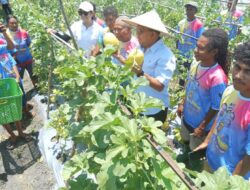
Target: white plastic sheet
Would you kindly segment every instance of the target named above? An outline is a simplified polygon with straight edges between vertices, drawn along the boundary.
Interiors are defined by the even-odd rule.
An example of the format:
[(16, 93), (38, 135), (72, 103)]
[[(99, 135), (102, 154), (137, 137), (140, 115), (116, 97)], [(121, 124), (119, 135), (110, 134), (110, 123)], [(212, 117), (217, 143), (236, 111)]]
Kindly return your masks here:
[[(52, 140), (52, 139), (56, 134), (56, 130), (52, 128), (48, 128), (44, 127), (39, 130), (39, 134), (38, 139), (39, 140), (38, 145), (45, 162), (47, 162), (48, 166), (52, 169), (55, 179), (55, 184), (54, 189), (57, 189), (61, 187), (65, 187), (65, 183), (62, 177), (63, 163), (59, 160), (56, 158), (58, 154), (61, 150), (61, 147), (64, 146), (66, 151), (71, 149), (73, 145), (73, 141), (66, 141), (60, 140), (57, 142)], [(46, 116), (46, 112), (47, 106), (46, 104), (42, 104), (41, 101), (44, 97), (45, 96), (36, 95), (34, 98), (39, 108), (39, 114), (41, 114), (45, 124), (49, 121)]]

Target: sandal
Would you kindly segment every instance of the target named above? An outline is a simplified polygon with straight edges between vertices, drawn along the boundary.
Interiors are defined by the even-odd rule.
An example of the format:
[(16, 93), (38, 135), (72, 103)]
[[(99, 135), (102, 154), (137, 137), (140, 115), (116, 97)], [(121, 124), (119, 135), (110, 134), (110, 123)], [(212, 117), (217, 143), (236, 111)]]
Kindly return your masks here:
[(6, 142), (6, 149), (9, 150), (13, 150), (16, 146), (17, 141), (13, 141), (9, 140)]

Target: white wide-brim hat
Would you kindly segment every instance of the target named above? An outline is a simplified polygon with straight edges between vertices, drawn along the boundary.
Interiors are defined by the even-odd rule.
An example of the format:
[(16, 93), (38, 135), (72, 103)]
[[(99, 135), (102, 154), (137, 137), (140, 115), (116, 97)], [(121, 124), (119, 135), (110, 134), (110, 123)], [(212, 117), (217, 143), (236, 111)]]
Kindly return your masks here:
[(169, 34), (165, 26), (161, 20), (160, 16), (158, 14), (155, 10), (152, 10), (150, 11), (138, 16), (131, 19), (124, 19), (123, 21), (134, 26), (140, 25), (141, 26), (157, 31), (164, 35), (169, 35)]

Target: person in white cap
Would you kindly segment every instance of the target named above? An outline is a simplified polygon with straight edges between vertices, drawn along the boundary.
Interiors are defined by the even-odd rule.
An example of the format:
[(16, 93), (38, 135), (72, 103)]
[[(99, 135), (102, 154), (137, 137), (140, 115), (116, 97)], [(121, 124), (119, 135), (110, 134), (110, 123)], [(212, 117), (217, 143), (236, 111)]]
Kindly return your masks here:
[(131, 27), (132, 26), (122, 20), (125, 19), (130, 19), (126, 16), (119, 16), (115, 21), (114, 29), (113, 31), (117, 38), (120, 42), (120, 50), (113, 54), (113, 57), (116, 57), (113, 60), (114, 63), (118, 63), (125, 64), (125, 61), (128, 56), (129, 53), (136, 48), (140, 47), (139, 46), (139, 43), (137, 38), (132, 35)]
[(160, 121), (165, 122), (169, 105), (168, 83), (171, 79), (176, 66), (176, 60), (174, 55), (170, 49), (165, 45), (161, 37), (161, 34), (165, 34), (168, 35), (168, 33), (158, 14), (155, 10), (153, 10), (144, 14), (128, 20), (123, 20), (132, 25), (136, 26), (137, 37), (142, 49), (144, 52), (144, 62), (141, 68), (135, 68), (132, 70), (136, 73), (137, 77), (144, 76), (149, 82), (149, 86), (141, 86), (136, 92), (144, 92), (148, 96), (153, 97), (159, 99), (164, 103), (165, 109), (163, 110), (156, 108), (149, 108), (144, 114), (150, 117), (154, 117), (155, 119)]
[(199, 38), (202, 34), (204, 30), (204, 26), (203, 24), (195, 15), (198, 11), (198, 6), (197, 2), (192, 1), (185, 4), (186, 14), (187, 17), (182, 20), (178, 23), (178, 31), (180, 32), (188, 35), (194, 37), (192, 38), (184, 35), (181, 36), (182, 40), (178, 40), (177, 44), (177, 48), (181, 57), (183, 57), (188, 60), (184, 62), (184, 66), (189, 69), (190, 65), (192, 61), (193, 53), (193, 51), (196, 46), (197, 39), (193, 39), (195, 38)]
[[(80, 15), (80, 20), (72, 24), (70, 28), (72, 32), (77, 44), (79, 48), (82, 48), (85, 52), (85, 56), (88, 57), (92, 55), (95, 56), (98, 52), (98, 40), (99, 36), (103, 34), (103, 28), (98, 24), (94, 21), (94, 9), (93, 5), (89, 2), (85, 1), (80, 4), (78, 11), (79, 17)], [(67, 34), (62, 34), (54, 30), (49, 29), (49, 32), (53, 32), (54, 33), (66, 41), (70, 40), (70, 34), (68, 30)]]

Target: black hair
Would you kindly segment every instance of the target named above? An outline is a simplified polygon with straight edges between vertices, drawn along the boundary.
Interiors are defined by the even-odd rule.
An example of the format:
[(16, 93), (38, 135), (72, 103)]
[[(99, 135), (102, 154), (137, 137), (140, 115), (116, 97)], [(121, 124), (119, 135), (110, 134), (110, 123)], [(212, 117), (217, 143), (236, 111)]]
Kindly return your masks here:
[(89, 3), (91, 3), (93, 7), (93, 11), (96, 12), (96, 4), (92, 2)]
[(98, 18), (95, 16), (96, 10), (96, 4), (92, 2), (89, 3), (92, 4), (93, 8), (94, 16), (93, 15), (92, 20), (94, 20), (94, 21)]
[(104, 18), (105, 17), (111, 15), (117, 18), (118, 17), (118, 13), (117, 9), (113, 6), (110, 6), (106, 7), (103, 11)]
[(228, 41), (228, 35), (224, 30), (217, 28), (213, 28), (205, 31), (202, 35), (203, 36), (209, 39), (209, 45), (210, 50), (217, 49), (218, 51), (217, 55), (215, 57), (215, 61), (217, 61), (224, 71), (226, 75), (228, 75), (230, 68), (228, 48), (229, 39)]
[(17, 20), (18, 21), (17, 17), (13, 15), (8, 15), (6, 18), (6, 23), (8, 24), (11, 18), (13, 18)]
[(249, 67), (250, 67), (250, 41), (243, 43), (237, 46), (234, 51), (234, 59), (237, 61), (239, 61), (245, 64)]
[(192, 5), (187, 4), (186, 6), (185, 4), (185, 8), (190, 7), (191, 7), (196, 10), (196, 14), (198, 12), (198, 8)]

